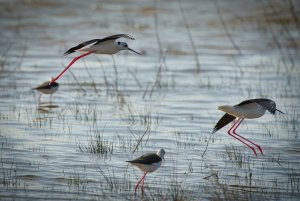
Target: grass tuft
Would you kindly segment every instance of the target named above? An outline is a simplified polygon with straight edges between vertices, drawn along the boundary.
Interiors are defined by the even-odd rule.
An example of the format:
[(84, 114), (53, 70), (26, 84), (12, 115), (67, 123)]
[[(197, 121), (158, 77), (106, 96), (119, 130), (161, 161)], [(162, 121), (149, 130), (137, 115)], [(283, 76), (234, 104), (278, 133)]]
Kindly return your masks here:
[(94, 130), (91, 129), (89, 132), (88, 143), (87, 145), (79, 144), (79, 149), (80, 151), (89, 153), (94, 154), (99, 154), (106, 157), (109, 155), (107, 154), (112, 154), (113, 152), (113, 143), (108, 141), (109, 140), (104, 139), (103, 134), (104, 128), (102, 131), (97, 128)]

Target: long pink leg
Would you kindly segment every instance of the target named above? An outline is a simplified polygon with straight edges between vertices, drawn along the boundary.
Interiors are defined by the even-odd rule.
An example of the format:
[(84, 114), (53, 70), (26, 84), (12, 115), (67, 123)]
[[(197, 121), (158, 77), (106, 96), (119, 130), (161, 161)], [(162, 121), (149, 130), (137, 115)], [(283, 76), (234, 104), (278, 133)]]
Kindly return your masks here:
[(231, 131), (235, 126), (236, 125), (237, 125), (240, 120), (241, 122), (241, 119), (238, 119), (236, 123), (234, 123), (234, 125), (229, 129), (227, 133), (231, 136), (238, 140), (248, 147), (254, 152), (255, 156), (257, 156), (255, 149), (251, 146), (244, 142), (243, 141), (232, 134), (231, 135)]
[(145, 172), (143, 176), (140, 180), (136, 185), (134, 191), (135, 189), (135, 194), (136, 192), (136, 191), (139, 185), (144, 179), (148, 172)]
[(240, 119), (239, 117), (238, 120), (232, 125), (228, 131), (228, 132), (232, 132), (230, 131), (239, 123)]
[(243, 137), (235, 132), (236, 130), (244, 119), (243, 117), (240, 122), (238, 124), (233, 130), (232, 133), (236, 135), (237, 136), (238, 136), (244, 140), (245, 140), (250, 143), (257, 147), (262, 155), (263, 155), (263, 151), (261, 147), (257, 144)]
[(75, 57), (68, 65), (57, 77), (51, 80), (51, 83), (55, 82), (55, 81), (61, 77), (69, 67), (71, 67), (73, 63), (74, 63), (79, 59), (88, 55), (92, 53), (94, 53), (94, 51), (90, 52), (88, 52), (79, 56)]
[(144, 180), (146, 179), (143, 179), (142, 186), (142, 196), (144, 196)]

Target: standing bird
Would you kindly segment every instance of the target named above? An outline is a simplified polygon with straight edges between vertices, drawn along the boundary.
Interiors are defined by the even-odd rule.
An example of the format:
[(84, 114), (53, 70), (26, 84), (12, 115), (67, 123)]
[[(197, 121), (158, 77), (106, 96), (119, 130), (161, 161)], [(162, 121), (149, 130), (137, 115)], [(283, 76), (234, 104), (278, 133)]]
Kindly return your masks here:
[[(226, 113), (217, 123), (213, 129), (212, 134), (216, 132), (237, 118), (238, 118), (236, 122), (232, 125), (228, 131), (228, 134), (241, 142), (248, 147), (254, 152), (255, 156), (257, 156), (256, 152), (253, 146), (249, 145), (251, 144), (258, 148), (258, 149), (263, 156), (263, 151), (261, 147), (255, 143), (243, 137), (235, 132), (244, 119), (253, 119), (261, 117), (268, 111), (275, 116), (276, 111), (281, 112), (279, 113), (285, 114), (276, 108), (276, 104), (273, 100), (262, 98), (258, 99), (254, 99), (246, 100), (238, 104), (233, 106), (227, 105), (219, 106), (218, 109)], [(202, 156), (202, 158), (204, 154), (206, 150), (206, 148)]]
[(93, 53), (98, 54), (105, 54), (112, 55), (122, 50), (129, 50), (137, 54), (141, 55), (141, 54), (128, 47), (127, 43), (123, 42), (117, 41), (116, 40), (123, 37), (123, 38), (127, 38), (133, 40), (134, 40), (134, 38), (126, 34), (118, 34), (110, 36), (100, 39), (95, 39), (84, 42), (76, 46), (71, 48), (63, 54), (65, 55), (63, 56), (73, 53), (77, 51), (84, 52), (88, 52), (74, 58), (68, 65), (57, 77), (52, 80), (52, 82), (56, 81), (61, 76), (62, 76), (67, 69), (72, 66), (72, 64), (76, 62), (79, 59)]
[(136, 185), (134, 190), (136, 194), (136, 191), (141, 182), (143, 182), (142, 187), (142, 195), (144, 192), (144, 180), (147, 173), (156, 171), (161, 165), (162, 161), (162, 159), (164, 159), (165, 152), (164, 149), (160, 149), (156, 152), (158, 153), (151, 153), (143, 155), (135, 159), (130, 161), (126, 161), (135, 166), (140, 170), (144, 172), (144, 174), (143, 176)]
[(60, 85), (56, 82), (53, 82), (51, 78), (50, 80), (50, 84), (49, 81), (47, 81), (41, 84), (34, 88), (33, 89), (38, 91), (39, 93), (40, 91), (38, 99), (38, 104), (40, 104), (40, 101), (42, 94), (50, 94), (50, 104), (52, 101), (52, 97), (53, 93), (54, 93), (58, 90), (59, 86)]

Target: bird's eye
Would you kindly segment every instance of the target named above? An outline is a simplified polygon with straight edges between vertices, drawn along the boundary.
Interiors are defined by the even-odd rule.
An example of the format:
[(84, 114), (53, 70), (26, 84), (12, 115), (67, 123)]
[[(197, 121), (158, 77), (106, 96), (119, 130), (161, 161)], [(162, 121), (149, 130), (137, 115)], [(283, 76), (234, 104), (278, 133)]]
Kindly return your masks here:
[(126, 44), (123, 46), (128, 47), (128, 45)]
[(120, 45), (120, 42), (118, 42), (118, 45)]

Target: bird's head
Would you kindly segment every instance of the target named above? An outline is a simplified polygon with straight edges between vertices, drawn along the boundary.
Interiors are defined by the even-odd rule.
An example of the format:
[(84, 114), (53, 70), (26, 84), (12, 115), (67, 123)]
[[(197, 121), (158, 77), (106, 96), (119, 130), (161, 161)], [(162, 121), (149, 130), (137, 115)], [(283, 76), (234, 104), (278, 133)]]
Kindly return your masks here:
[(141, 55), (141, 53), (137, 52), (134, 50), (130, 48), (129, 47), (127, 43), (118, 41), (116, 44), (117, 44), (117, 47), (121, 50), (129, 50), (137, 54)]
[(157, 155), (163, 159), (164, 161), (165, 150), (164, 149), (160, 149), (157, 151)]

